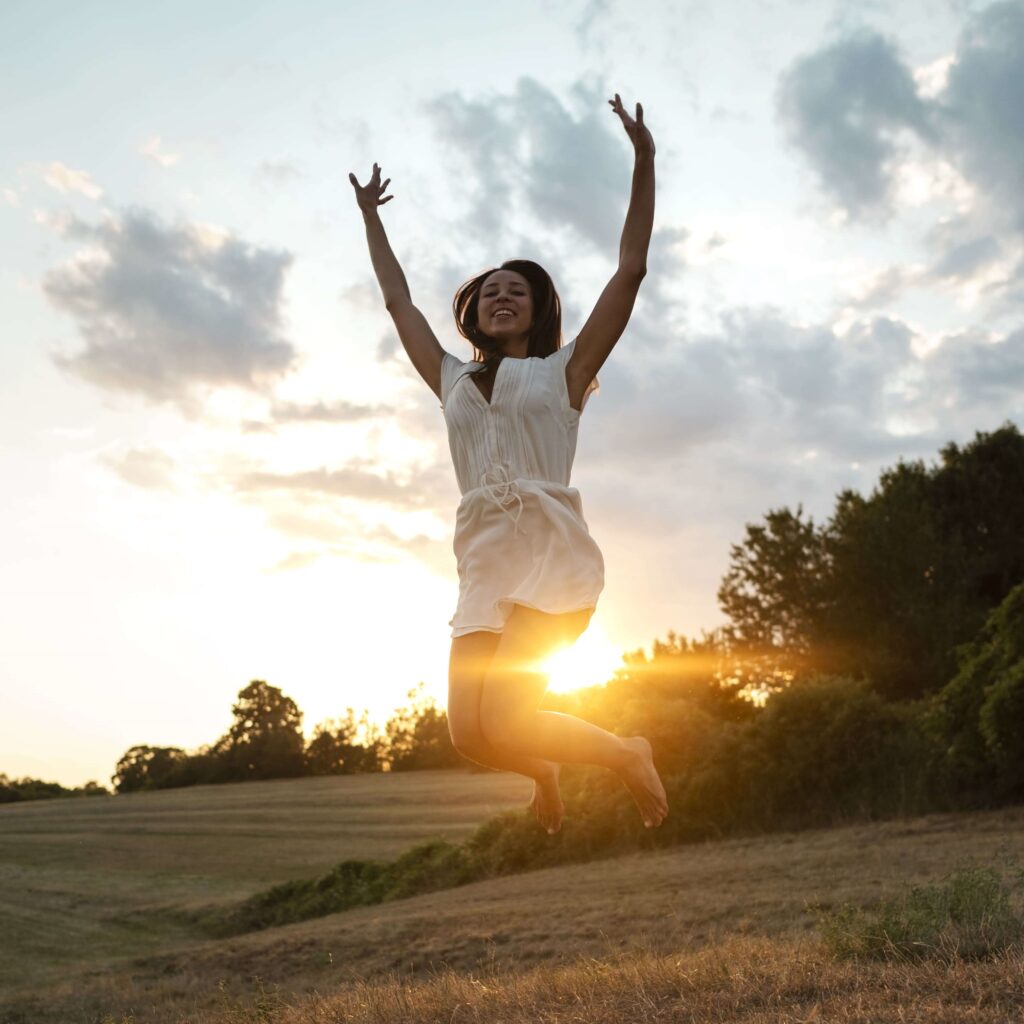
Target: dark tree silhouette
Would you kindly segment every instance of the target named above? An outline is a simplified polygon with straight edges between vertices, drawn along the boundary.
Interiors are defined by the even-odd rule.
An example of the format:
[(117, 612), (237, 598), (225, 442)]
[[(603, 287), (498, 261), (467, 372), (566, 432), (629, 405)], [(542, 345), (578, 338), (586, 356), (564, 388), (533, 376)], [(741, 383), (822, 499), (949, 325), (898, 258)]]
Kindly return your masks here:
[(386, 755), (380, 730), (369, 722), (368, 712), (364, 711), (360, 720), (356, 719), (354, 710), (350, 707), (343, 719), (327, 720), (317, 725), (313, 737), (307, 745), (305, 755), (308, 772), (313, 775), (333, 775), (381, 771)]
[(117, 793), (122, 793), (163, 788), (169, 783), (188, 755), (181, 749), (176, 747), (156, 747), (145, 745), (138, 745), (130, 748), (118, 762), (111, 780)]
[(421, 682), (408, 692), (409, 705), (396, 711), (385, 727), (389, 766), (392, 771), (403, 771), (455, 767), (467, 763), (452, 745), (445, 711), (441, 710), (434, 701), (425, 696), (425, 684)]
[(953, 680), (936, 696), (934, 720), (946, 749), (947, 769), (960, 786), (982, 796), (1020, 799), (1024, 794), (1024, 670), (1024, 583), (1013, 589), (999, 607), (992, 612), (978, 635), (958, 650), (960, 668)]
[(719, 591), (719, 603), (732, 622), (723, 632), (734, 644), (784, 667), (809, 668), (866, 679), (884, 696), (894, 699), (912, 698), (941, 689), (957, 671), (955, 648), (977, 634), (988, 614), (1024, 576), (1024, 439), (1015, 425), (1009, 423), (990, 434), (979, 432), (969, 445), (946, 445), (936, 466), (903, 461), (884, 471), (869, 497), (847, 489), (838, 495), (832, 518), (821, 528), (785, 508), (768, 512), (763, 525), (748, 525), (744, 543), (732, 547), (730, 567)]
[(295, 702), (279, 689), (261, 680), (254, 680), (239, 692), (237, 701), (232, 709), (234, 720), (229, 730), (214, 747), (214, 752), (224, 765), (230, 778), (235, 780), (292, 777), (305, 774), (304, 741), (301, 728), (302, 714)]

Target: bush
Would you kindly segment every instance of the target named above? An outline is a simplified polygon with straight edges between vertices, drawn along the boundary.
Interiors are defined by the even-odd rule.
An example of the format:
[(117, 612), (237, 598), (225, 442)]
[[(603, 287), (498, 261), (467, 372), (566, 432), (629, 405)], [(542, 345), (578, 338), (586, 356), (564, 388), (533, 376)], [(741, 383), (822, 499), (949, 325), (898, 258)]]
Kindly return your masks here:
[(1024, 584), (1020, 585), (994, 610), (974, 641), (958, 649), (959, 671), (952, 681), (935, 697), (930, 714), (931, 727), (944, 746), (949, 784), (976, 800), (1024, 796), (1024, 745), (1019, 741), (1024, 732)]
[(830, 824), (848, 820), (915, 812), (926, 808), (928, 742), (918, 720), (915, 704), (887, 702), (865, 682), (840, 677), (803, 680), (771, 698), (744, 741), (753, 748), (760, 776), (746, 790), (757, 800), (748, 813), (764, 824), (774, 827), (798, 826), (805, 823)]
[(204, 922), (213, 934), (229, 934), (279, 925), (437, 890), (457, 887), (481, 876), (481, 867), (474, 863), (465, 846), (435, 840), (416, 845), (392, 862), (346, 860), (321, 877), (283, 883), (251, 897), (225, 915), (215, 912)]
[(883, 901), (873, 908), (865, 909), (845, 905), (834, 912), (819, 912), (819, 925), (825, 946), (836, 958), (913, 959), (936, 957), (947, 960), (957, 957), (977, 958), (991, 955), (1024, 941), (1024, 922), (1019, 905), (1024, 894), (1024, 873), (1015, 868), (1008, 882), (991, 868), (974, 866), (955, 871), (937, 885), (915, 886), (895, 898)]

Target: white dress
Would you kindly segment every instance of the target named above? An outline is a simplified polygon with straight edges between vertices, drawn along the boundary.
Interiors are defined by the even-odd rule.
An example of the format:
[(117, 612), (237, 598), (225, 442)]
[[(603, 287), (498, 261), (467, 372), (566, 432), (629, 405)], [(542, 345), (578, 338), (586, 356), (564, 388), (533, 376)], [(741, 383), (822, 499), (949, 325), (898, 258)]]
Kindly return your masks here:
[[(459, 577), (459, 599), (450, 624), (452, 638), (477, 630), (501, 633), (514, 604), (522, 604), (551, 614), (594, 608), (604, 585), (604, 560), (585, 523), (579, 491), (569, 485), (581, 412), (570, 407), (565, 368), (575, 345), (575, 339), (547, 357), (503, 358), (497, 370), (490, 404), (467, 373), (483, 365), (476, 361), (464, 362), (446, 351), (442, 363), (441, 398), (451, 454), (462, 498), (457, 509), (453, 546)], [(581, 405), (601, 387), (596, 376), (589, 384)]]

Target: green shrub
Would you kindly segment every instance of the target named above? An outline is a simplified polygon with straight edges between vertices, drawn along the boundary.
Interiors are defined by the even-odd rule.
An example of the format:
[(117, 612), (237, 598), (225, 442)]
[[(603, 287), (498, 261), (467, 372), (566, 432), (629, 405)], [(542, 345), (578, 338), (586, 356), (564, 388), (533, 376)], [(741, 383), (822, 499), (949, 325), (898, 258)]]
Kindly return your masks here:
[(956, 870), (936, 885), (913, 886), (905, 892), (868, 909), (845, 905), (834, 911), (818, 911), (818, 921), (824, 944), (836, 958), (915, 959), (934, 956), (943, 959), (985, 957), (1024, 941), (1024, 920), (1019, 907), (1024, 891), (1024, 874), (1015, 869), (1009, 881), (990, 868), (975, 866)]
[(930, 728), (944, 745), (944, 761), (950, 786), (980, 801), (1024, 795), (1024, 745), (1019, 740), (1024, 731), (1024, 583), (1015, 587), (991, 614), (974, 641), (958, 649), (959, 673), (934, 699), (929, 716)]
[(433, 840), (414, 846), (392, 862), (346, 860), (318, 878), (286, 882), (254, 895), (225, 914), (215, 913), (205, 921), (206, 926), (213, 934), (229, 934), (274, 926), (465, 884), (482, 876), (484, 868), (471, 857), (468, 847), (437, 840)]
[(766, 826), (824, 824), (918, 811), (926, 807), (926, 742), (913, 704), (887, 702), (866, 683), (839, 676), (807, 679), (772, 697), (745, 739), (756, 750), (763, 769), (759, 784), (752, 788), (757, 804), (748, 810)]

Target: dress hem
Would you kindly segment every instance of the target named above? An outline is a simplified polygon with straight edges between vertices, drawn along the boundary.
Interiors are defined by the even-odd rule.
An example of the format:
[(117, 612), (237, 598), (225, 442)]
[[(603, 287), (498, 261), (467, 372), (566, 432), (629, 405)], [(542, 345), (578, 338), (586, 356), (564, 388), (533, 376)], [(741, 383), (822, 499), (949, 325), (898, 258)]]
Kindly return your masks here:
[[(568, 614), (589, 609), (596, 611), (596, 601), (589, 602), (582, 605), (567, 609), (550, 610), (521, 600), (510, 602), (514, 605), (521, 605), (546, 614)], [(450, 638), (454, 639), (459, 636), (466, 635), (472, 632), (483, 631), (501, 634), (505, 625), (499, 627), (480, 625), (473, 626), (453, 626)]]

